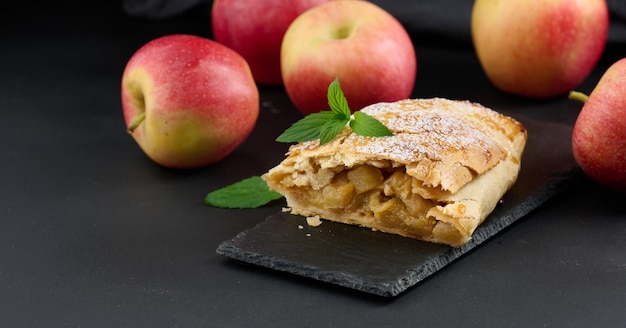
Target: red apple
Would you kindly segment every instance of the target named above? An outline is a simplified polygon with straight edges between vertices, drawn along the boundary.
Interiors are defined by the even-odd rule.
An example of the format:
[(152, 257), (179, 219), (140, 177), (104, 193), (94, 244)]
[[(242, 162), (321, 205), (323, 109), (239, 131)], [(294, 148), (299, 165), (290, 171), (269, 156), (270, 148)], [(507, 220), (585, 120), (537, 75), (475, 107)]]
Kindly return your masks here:
[(214, 41), (198, 36), (175, 34), (154, 39), (137, 50), (129, 60), (123, 73), (121, 88), (121, 96), (124, 118), (129, 132), (144, 152), (154, 161), (166, 167), (175, 168), (191, 168), (205, 166), (216, 162), (227, 156), (246, 139), (255, 125), (259, 112), (259, 93), (246, 61), (234, 51)]
[(318, 4), (323, 3), (330, 0), (262, 0), (258, 1), (240, 0), (214, 0), (211, 13), (213, 34), (215, 40), (238, 52), (246, 59), (250, 66), (255, 79), (259, 84), (278, 85), (282, 84), (280, 69), (280, 49), (283, 36), (288, 27), (295, 18), (306, 10)]
[(597, 63), (606, 45), (609, 23), (609, 15), (605, 0), (475, 0), (471, 14), (471, 30), (474, 47), (481, 65), (488, 78), (499, 89), (508, 93), (531, 98), (547, 98), (565, 94), (580, 84), (590, 73)]
[[(595, 181), (614, 190), (626, 192), (626, 57), (616, 62), (607, 69), (587, 99), (583, 97), (584, 105), (574, 125), (572, 140), (573, 152), (576, 160), (583, 171)], [(578, 99), (575, 94), (573, 98)]]
[(329, 109), (326, 93), (329, 84), (338, 77), (352, 111), (358, 110), (369, 104), (386, 101), (395, 101), (407, 98), (411, 95), (415, 82), (417, 62), (414, 46), (407, 32), (398, 20), (386, 11), (370, 2), (358, 0), (329, 1), (310, 9), (293, 21), (283, 39), (281, 51), (281, 70), (286, 91), (294, 104), (303, 114), (307, 114)]

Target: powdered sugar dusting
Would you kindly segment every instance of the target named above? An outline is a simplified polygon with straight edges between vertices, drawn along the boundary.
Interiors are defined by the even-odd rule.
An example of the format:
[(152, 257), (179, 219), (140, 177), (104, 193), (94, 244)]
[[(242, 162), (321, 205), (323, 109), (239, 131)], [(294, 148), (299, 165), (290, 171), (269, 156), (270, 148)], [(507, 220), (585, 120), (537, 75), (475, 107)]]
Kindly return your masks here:
[[(351, 148), (358, 153), (380, 156), (393, 160), (407, 163), (427, 158), (431, 160), (443, 160), (442, 156), (461, 150), (473, 150), (484, 153), (497, 146), (490, 136), (476, 123), (467, 120), (467, 112), (476, 110), (475, 106), (458, 106), (464, 102), (454, 102), (449, 100), (433, 98), (417, 102), (403, 101), (392, 103), (382, 103), (364, 108), (362, 111), (377, 118), (393, 132), (394, 136), (378, 138), (374, 141), (351, 133), (344, 141), (342, 146)], [(479, 110), (490, 111), (485, 108), (478, 107)]]

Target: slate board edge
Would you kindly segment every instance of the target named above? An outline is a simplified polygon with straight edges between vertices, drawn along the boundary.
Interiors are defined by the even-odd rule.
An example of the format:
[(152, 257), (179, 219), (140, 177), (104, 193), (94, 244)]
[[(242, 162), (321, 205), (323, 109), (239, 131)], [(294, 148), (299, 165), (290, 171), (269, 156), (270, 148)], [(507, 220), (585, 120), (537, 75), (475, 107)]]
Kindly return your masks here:
[[(547, 183), (526, 200), (512, 209), (508, 215), (489, 225), (479, 227), (469, 242), (459, 248), (453, 248), (439, 256), (416, 268), (409, 271), (405, 278), (397, 281), (390, 281), (384, 284), (371, 284), (345, 272), (325, 271), (312, 266), (301, 264), (296, 268), (291, 261), (273, 257), (271, 261), (266, 255), (244, 250), (237, 247), (233, 241), (244, 235), (245, 231), (238, 234), (235, 238), (220, 243), (216, 250), (217, 254), (236, 260), (304, 277), (313, 279), (388, 298), (396, 296), (425, 279), (484, 242), (529, 213), (562, 191), (575, 181), (579, 171), (575, 169), (565, 174), (567, 178), (557, 178)], [(306, 275), (302, 275), (303, 270), (310, 273)], [(350, 275), (350, 279), (340, 278)], [(345, 283), (348, 281), (355, 282), (350, 284)]]

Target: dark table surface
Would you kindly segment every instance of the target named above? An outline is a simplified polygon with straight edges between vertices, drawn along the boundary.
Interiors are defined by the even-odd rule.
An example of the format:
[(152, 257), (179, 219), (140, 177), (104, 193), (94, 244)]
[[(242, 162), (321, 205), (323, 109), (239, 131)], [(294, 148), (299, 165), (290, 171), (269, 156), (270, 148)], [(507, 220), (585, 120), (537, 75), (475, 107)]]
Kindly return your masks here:
[[(149, 160), (125, 131), (120, 102), (121, 72), (133, 52), (147, 41), (165, 34), (188, 33), (210, 37), (210, 22), (205, 14), (194, 13), (159, 21), (131, 19), (115, 5), (53, 3), (0, 13), (0, 182), (0, 325), (6, 327), (406, 327), (410, 326), (613, 327), (626, 323), (626, 220), (624, 196), (605, 190), (583, 177), (543, 205), (475, 249), (395, 298), (383, 298), (312, 280), (236, 262), (216, 254), (217, 245), (280, 210), (280, 203), (253, 210), (225, 210), (203, 206), (204, 195), (213, 189), (265, 171), (281, 161), (287, 145), (274, 143), (273, 138), (300, 117), (281, 87), (261, 87), (261, 114), (253, 135), (228, 158), (212, 166), (195, 170), (177, 171), (161, 168)], [(522, 115), (543, 121), (572, 125), (581, 105), (562, 97), (542, 101), (521, 99), (497, 92), (485, 78), (470, 46), (421, 37), (415, 39), (419, 69), (413, 97), (441, 97), (473, 100), (512, 115)], [(624, 44), (611, 44), (595, 72), (578, 89), (589, 93), (608, 64), (626, 54)]]

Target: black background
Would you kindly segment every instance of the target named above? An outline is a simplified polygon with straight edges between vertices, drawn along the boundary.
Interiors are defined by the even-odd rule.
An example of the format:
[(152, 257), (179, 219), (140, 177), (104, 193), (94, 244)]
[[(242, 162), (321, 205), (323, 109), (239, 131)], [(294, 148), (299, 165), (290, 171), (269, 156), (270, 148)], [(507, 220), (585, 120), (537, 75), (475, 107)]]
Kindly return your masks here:
[[(272, 139), (300, 117), (281, 87), (261, 87), (261, 114), (253, 135), (226, 160), (204, 169), (178, 171), (163, 169), (149, 160), (125, 131), (120, 102), (120, 82), (125, 63), (139, 46), (158, 36), (180, 32), (211, 37), (206, 4), (174, 17), (156, 20), (125, 15), (118, 3), (51, 2), (43, 4), (18, 4), (0, 14), (0, 213), (0, 325), (8, 327), (359, 327), (455, 326), (560, 327), (618, 326), (626, 321), (626, 214), (623, 209), (623, 196), (606, 190), (583, 177), (558, 196), (465, 256), (396, 298), (387, 299), (227, 260), (214, 252), (219, 243), (260, 222), (284, 205), (279, 202), (255, 210), (224, 210), (203, 206), (204, 195), (213, 189), (265, 171), (280, 161), (287, 146)], [(468, 42), (438, 33), (411, 29), (418, 57), (418, 75), (413, 96), (474, 100), (505, 113), (572, 125), (582, 104), (561, 97), (548, 100), (527, 100), (500, 93), (486, 79)], [(618, 38), (611, 41), (596, 70), (578, 89), (589, 93), (608, 65), (626, 55), (626, 44)]]

